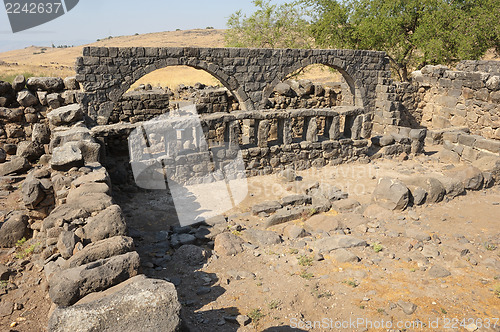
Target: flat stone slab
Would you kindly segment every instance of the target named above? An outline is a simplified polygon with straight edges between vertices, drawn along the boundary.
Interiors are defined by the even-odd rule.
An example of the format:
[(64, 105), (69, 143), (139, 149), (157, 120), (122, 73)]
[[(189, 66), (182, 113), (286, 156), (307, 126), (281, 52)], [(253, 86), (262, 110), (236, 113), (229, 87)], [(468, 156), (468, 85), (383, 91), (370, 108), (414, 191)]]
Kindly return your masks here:
[(334, 250), (342, 248), (363, 247), (367, 246), (367, 242), (361, 239), (356, 238), (352, 236), (346, 235), (337, 235), (318, 240), (312, 243), (313, 248), (320, 253), (328, 252)]

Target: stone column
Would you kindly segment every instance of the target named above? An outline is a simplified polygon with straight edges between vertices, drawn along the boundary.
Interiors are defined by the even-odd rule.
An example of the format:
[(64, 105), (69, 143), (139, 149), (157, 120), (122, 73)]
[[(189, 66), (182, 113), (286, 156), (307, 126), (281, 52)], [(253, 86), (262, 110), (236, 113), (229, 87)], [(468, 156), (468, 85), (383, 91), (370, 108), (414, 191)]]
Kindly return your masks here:
[(357, 140), (361, 139), (361, 134), (363, 123), (363, 115), (359, 115), (354, 119), (353, 124), (351, 130), (351, 137), (353, 140)]
[(226, 144), (227, 144), (229, 148), (238, 147), (239, 145), (239, 137), (241, 132), (240, 130), (239, 121), (235, 120), (236, 121), (231, 121), (226, 123), (225, 125), (226, 125), (224, 136), (224, 140)]
[(268, 120), (262, 120), (258, 122), (257, 145), (257, 146), (262, 148), (268, 146), (268, 142), (270, 126), (270, 121)]
[(340, 139), (341, 135), (340, 128), (340, 118), (338, 115), (334, 115), (336, 116), (327, 117), (326, 122), (325, 134), (327, 133), (329, 140), (336, 140)]
[(278, 143), (281, 144), (287, 145), (292, 143), (292, 142), (291, 119), (278, 119)]
[(305, 134), (305, 140), (311, 142), (317, 142), (318, 140), (318, 135), (317, 118), (315, 117), (310, 117), (312, 118), (308, 118), (307, 125), (306, 127), (306, 121), (304, 121), (304, 128), (305, 132), (302, 134)]

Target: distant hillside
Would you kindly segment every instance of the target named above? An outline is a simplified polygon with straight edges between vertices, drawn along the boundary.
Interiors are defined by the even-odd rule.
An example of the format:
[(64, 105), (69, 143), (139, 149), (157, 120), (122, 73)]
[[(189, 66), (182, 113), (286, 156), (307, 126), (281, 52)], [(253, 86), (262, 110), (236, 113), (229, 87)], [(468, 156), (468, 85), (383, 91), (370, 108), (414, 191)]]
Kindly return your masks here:
[(122, 47), (142, 46), (146, 47), (224, 47), (224, 30), (210, 29), (197, 29), (195, 30), (173, 31), (107, 38), (88, 45), (66, 48), (53, 48), (49, 46), (33, 46), (22, 49), (0, 53), (0, 80), (12, 80), (13, 76), (24, 73), (30, 76), (58, 76), (62, 77), (74, 75), (74, 65), (76, 58), (82, 54), (83, 46)]

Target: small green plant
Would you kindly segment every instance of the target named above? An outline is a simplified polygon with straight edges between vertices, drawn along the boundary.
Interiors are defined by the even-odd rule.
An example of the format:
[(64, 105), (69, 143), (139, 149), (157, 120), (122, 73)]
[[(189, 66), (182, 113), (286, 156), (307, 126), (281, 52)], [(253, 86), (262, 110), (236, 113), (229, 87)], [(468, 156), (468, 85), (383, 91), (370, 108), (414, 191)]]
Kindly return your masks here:
[(485, 249), (489, 251), (493, 251), (497, 249), (497, 247), (495, 245), (488, 242), (485, 242), (484, 245)]
[(444, 314), (447, 314), (447, 311), (443, 308), (441, 308), (441, 312)]
[(231, 233), (237, 236), (241, 236), (243, 234), (239, 231), (235, 230), (234, 229)]
[(379, 243), (373, 243), (372, 246), (373, 250), (377, 253), (383, 250), (383, 246)]
[(255, 308), (257, 309), (253, 309), (248, 315), (248, 317), (252, 319), (253, 322), (257, 322), (265, 316), (262, 312), (261, 309)]
[(315, 276), (311, 273), (309, 273), (305, 270), (304, 270), (298, 275), (301, 277), (307, 280), (309, 280), (313, 278)]
[(379, 308), (378, 307), (377, 312), (381, 314), (384, 313), (385, 313), (385, 309), (381, 308)]
[(359, 286), (359, 282), (358, 284), (355, 280), (344, 280), (343, 283), (354, 288), (358, 287)]
[(269, 303), (268, 304), (268, 308), (271, 310), (277, 309), (281, 305), (281, 301), (277, 300), (273, 300)]
[(1, 281), (0, 282), (0, 289), (6, 289), (8, 284), (8, 282), (4, 280), (3, 280)]
[(364, 305), (360, 305), (359, 308), (361, 309), (365, 309), (365, 306)]
[(15, 258), (19, 259), (23, 259), (27, 257), (32, 255), (35, 249), (38, 245), (41, 245), (38, 243), (30, 246), (19, 252), (15, 255)]
[(298, 257), (298, 264), (301, 266), (312, 266), (313, 259), (312, 258), (305, 255), (302, 255)]
[(27, 241), (25, 237), (23, 237), (23, 238), (17, 241), (15, 245), (19, 248), (19, 247), (23, 246), (26, 241)]
[(289, 253), (292, 254), (298, 254), (299, 251), (297, 250), (299, 249), (291, 248), (290, 247)]
[(258, 282), (255, 284), (259, 287), (260, 287), (264, 284), (262, 282)]
[(411, 268), (410, 271), (411, 272), (416, 272), (416, 269), (415, 268)]
[(494, 289), (494, 293), (496, 297), (500, 298), (500, 284), (497, 284)]

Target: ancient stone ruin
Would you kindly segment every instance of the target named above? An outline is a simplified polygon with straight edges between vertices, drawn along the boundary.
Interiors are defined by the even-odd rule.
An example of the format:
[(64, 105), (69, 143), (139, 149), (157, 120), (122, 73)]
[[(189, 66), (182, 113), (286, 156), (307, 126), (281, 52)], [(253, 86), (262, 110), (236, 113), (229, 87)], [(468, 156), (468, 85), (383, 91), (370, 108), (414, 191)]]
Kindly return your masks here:
[[(307, 245), (316, 256), (330, 253), (340, 262), (358, 262), (360, 258), (345, 249), (368, 247), (367, 240), (351, 234), (363, 229), (375, 233), (381, 222), (352, 222), (379, 208), (389, 211), (403, 211), (408, 208), (448, 201), (465, 193), (494, 187), (500, 180), (500, 67), (498, 62), (464, 61), (455, 70), (440, 66), (427, 66), (412, 75), (412, 83), (392, 82), (386, 55), (382, 52), (343, 50), (302, 50), (175, 48), (108, 48), (86, 47), (76, 64), (76, 76), (72, 78), (16, 78), (13, 83), (0, 82), (0, 160), (1, 194), (5, 199), (21, 184), (23, 210), (6, 211), (0, 230), (0, 246), (10, 248), (24, 238), (32, 245), (34, 265), (44, 273), (52, 306), (48, 331), (139, 330), (177, 331), (181, 325), (181, 308), (194, 304), (179, 300), (176, 288), (181, 282), (171, 276), (168, 281), (144, 276), (141, 272), (159, 269), (172, 260), (192, 272), (211, 259), (239, 255), (258, 248), (311, 237)], [(136, 193), (147, 195), (148, 191), (137, 187), (131, 164), (139, 160), (149, 165), (148, 172), (168, 170), (176, 182), (191, 185), (207, 171), (214, 168), (220, 150), (229, 159), (231, 149), (217, 150), (223, 146), (237, 147), (244, 164), (243, 174), (249, 178), (272, 175), (282, 180), (295, 194), (263, 200), (251, 207), (249, 216), (259, 219), (258, 227), (242, 227), (225, 214), (184, 227), (170, 223), (157, 223), (153, 233), (140, 233), (129, 221), (133, 214), (126, 202)], [(422, 157), (427, 145), (443, 145), (438, 157), (441, 162), (466, 165), (448, 169), (444, 174), (422, 174), (399, 178), (385, 177), (378, 179), (369, 209), (352, 197), (351, 193), (325, 183), (299, 181), (301, 171), (348, 164), (365, 165), (382, 159), (403, 160)], [(135, 81), (154, 70), (175, 65), (185, 65), (206, 71), (218, 79), (224, 87), (180, 87), (176, 90), (147, 87), (129, 91)], [(195, 134), (184, 132), (179, 136), (147, 132), (148, 122), (178, 112), (185, 104), (193, 104), (198, 115), (203, 136), (211, 149), (206, 158), (201, 156)], [(310, 64), (322, 64), (338, 70), (343, 76), (342, 82), (323, 84), (302, 80), (286, 80), (287, 75)], [(144, 130), (143, 144), (132, 155), (128, 138), (137, 129)], [(14, 263), (1, 267), (1, 279), (7, 283), (23, 268)], [(403, 236), (416, 240), (419, 245), (428, 246), (431, 236), (409, 228)], [(220, 324), (247, 325), (251, 319), (244, 315), (226, 315)], [(335, 225), (325, 219), (330, 210), (346, 214)], [(167, 155), (173, 144), (184, 147), (184, 155)], [(449, 271), (434, 266), (432, 274), (444, 278)], [(411, 304), (397, 304), (407, 313), (416, 311)], [(202, 287), (194, 291), (201, 296), (210, 292), (210, 288)], [(166, 200), (164, 211), (173, 211), (172, 201)], [(164, 252), (150, 261), (148, 255), (157, 250)], [(292, 223), (306, 218), (305, 227)], [(492, 265), (498, 270), (499, 258), (493, 258)], [(205, 276), (207, 286), (214, 279)]]

